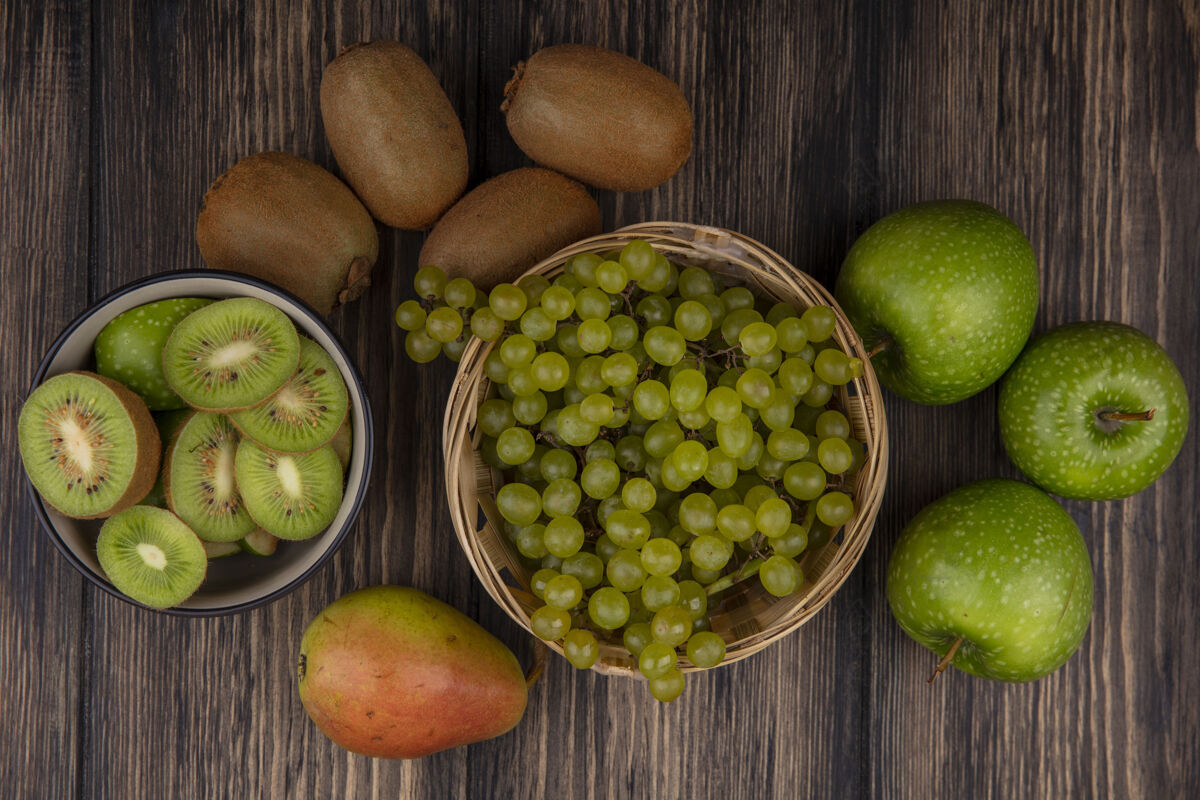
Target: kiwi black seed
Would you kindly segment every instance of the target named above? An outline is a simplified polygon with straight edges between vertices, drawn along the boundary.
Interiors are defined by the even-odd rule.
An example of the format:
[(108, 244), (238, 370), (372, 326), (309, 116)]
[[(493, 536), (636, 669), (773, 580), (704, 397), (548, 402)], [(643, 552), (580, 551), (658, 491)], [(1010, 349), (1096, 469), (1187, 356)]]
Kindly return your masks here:
[(170, 511), (149, 506), (137, 505), (116, 514), (104, 523), (97, 539), (97, 555), (104, 573), (117, 589), (135, 601), (154, 608), (166, 608), (178, 605), (192, 595), (203, 582), (207, 567), (207, 559), (204, 547), (193, 531)]
[(178, 429), (165, 457), (164, 482), (169, 507), (204, 540), (231, 542), (239, 540), (256, 527), (244, 507), (235, 476), (235, 459), (240, 436), (226, 416), (209, 412), (197, 412)]
[(282, 539), (297, 540), (311, 538), (327, 528), (336, 515), (342, 501), (342, 470), (333, 448), (328, 445), (307, 453), (299, 454), (279, 453), (266, 450), (248, 439), (243, 439), (239, 445), (236, 458), (237, 483), (248, 512), (261, 528)]
[(163, 349), (164, 374), (169, 385), (188, 405), (202, 410), (227, 411), (248, 408), (262, 402), (279, 390), (297, 369), (300, 353), (299, 337), (293, 324), (286, 314), (268, 303), (254, 298), (239, 297), (220, 301), (193, 312), (176, 326)]
[(268, 449), (286, 452), (307, 452), (329, 443), (347, 416), (349, 397), (346, 385), (335, 362), (321, 346), (306, 337), (300, 337), (301, 352), (298, 370), (273, 396), (257, 406), (230, 414), (230, 418), (243, 434)]
[(69, 517), (94, 518), (109, 516), (140, 501), (151, 490), (157, 476), (161, 452), (160, 438), (150, 413), (143, 400), (118, 382), (90, 372), (71, 372), (52, 377), (35, 389), (23, 405), (18, 422), (19, 449), (29, 478), (45, 502)]

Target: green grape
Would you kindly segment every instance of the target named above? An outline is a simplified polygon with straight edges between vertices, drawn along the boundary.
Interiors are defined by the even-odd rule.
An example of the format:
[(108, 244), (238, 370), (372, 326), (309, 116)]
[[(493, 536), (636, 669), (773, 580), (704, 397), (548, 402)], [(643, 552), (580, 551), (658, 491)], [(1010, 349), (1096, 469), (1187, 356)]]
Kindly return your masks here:
[(717, 440), (720, 450), (731, 458), (738, 459), (745, 455), (751, 448), (754, 434), (753, 425), (748, 417), (743, 413), (739, 413), (731, 422), (719, 422), (716, 427)]
[(745, 405), (761, 410), (771, 403), (774, 398), (775, 390), (775, 385), (769, 374), (760, 369), (752, 368), (747, 370), (737, 379), (736, 390)]
[(773, 432), (787, 430), (792, 426), (795, 414), (795, 407), (794, 402), (786, 392), (776, 390), (770, 403), (760, 411), (760, 418), (767, 428)]
[(607, 561), (606, 570), (606, 575), (611, 585), (623, 592), (632, 592), (640, 589), (646, 577), (646, 573), (637, 550), (625, 548), (619, 550)]
[(472, 307), (476, 300), (476, 290), (473, 284), (466, 278), (459, 277), (447, 281), (443, 290), (443, 296), (448, 306), (457, 309), (464, 309)]
[(604, 499), (616, 493), (620, 486), (620, 471), (615, 462), (608, 458), (600, 458), (586, 464), (580, 475), (580, 484), (585, 492), (594, 499)]
[(795, 356), (811, 366), (815, 359), (816, 353), (814, 346), (810, 343), (795, 354)]
[(581, 551), (571, 556), (564, 558), (561, 567), (562, 573), (573, 575), (579, 579), (585, 590), (594, 588), (600, 584), (604, 576), (604, 565), (600, 558), (593, 553)]
[(612, 512), (603, 524), (606, 533), (619, 547), (637, 549), (643, 546), (649, 538), (651, 533), (650, 522), (644, 514), (628, 509), (617, 509)]
[[(729, 505), (741, 504), (741, 495), (733, 488), (731, 482), (730, 487), (714, 489), (710, 494), (719, 509)], [(721, 458), (728, 458), (722, 454)], [(736, 482), (736, 476), (733, 481)]]
[(619, 494), (615, 494), (599, 502), (596, 508), (596, 518), (601, 527), (605, 528), (612, 513), (626, 509), (621, 499)]
[(643, 337), (643, 345), (648, 356), (657, 363), (664, 366), (671, 366), (679, 362), (683, 357), (686, 351), (686, 342), (683, 336), (677, 330), (663, 326), (656, 326), (649, 329)]
[(612, 334), (610, 345), (613, 350), (626, 351), (630, 349), (637, 343), (640, 336), (640, 332), (633, 318), (624, 314), (615, 314), (609, 317), (607, 321)]
[(424, 329), (407, 332), (405, 339), (405, 351), (409, 358), (416, 363), (429, 363), (441, 352), (442, 344), (429, 336)]
[(560, 323), (555, 338), (555, 342), (562, 354), (569, 358), (578, 358), (586, 355), (585, 351), (581, 348), (578, 342), (577, 326), (569, 324), (564, 324)]
[(816, 356), (813, 366), (814, 372), (819, 379), (833, 386), (840, 386), (861, 375), (861, 360), (849, 357), (841, 351), (835, 348), (828, 348), (820, 351)]
[(435, 266), (426, 266), (419, 268), (414, 277), (414, 289), (420, 297), (430, 300), (436, 300), (441, 297), (447, 282), (447, 277), (444, 271)]
[(696, 492), (686, 496), (681, 502), (678, 512), (678, 521), (681, 527), (689, 532), (697, 535), (710, 533), (715, 530), (718, 511), (716, 504), (709, 495), (701, 492)]
[(772, 482), (777, 482), (782, 479), (782, 476), (787, 467), (789, 462), (784, 461), (764, 453), (760, 458), (759, 462), (753, 468), (756, 473), (765, 480)]
[(651, 695), (657, 700), (664, 703), (674, 702), (684, 691), (686, 684), (686, 677), (680, 669), (672, 669), (660, 677), (648, 680), (648, 685)]
[(763, 321), (762, 315), (752, 308), (740, 308), (729, 311), (723, 319), (720, 330), (722, 338), (727, 346), (740, 345), (740, 334), (743, 328), (753, 323)]
[(806, 328), (799, 318), (793, 316), (776, 321), (777, 344), (780, 350), (789, 354), (797, 353), (808, 344)]
[(832, 539), (834, 531), (832, 527), (819, 520), (815, 520), (810, 527), (808, 534), (809, 538), (809, 550), (819, 551), (825, 547)]
[(804, 552), (808, 544), (808, 534), (807, 529), (793, 522), (784, 535), (771, 540), (771, 546), (774, 554), (794, 558)]
[(689, 480), (676, 469), (673, 458), (663, 458), (661, 469), (661, 479), (664, 488), (671, 492), (681, 492), (687, 489), (693, 482)]
[(720, 509), (716, 519), (717, 528), (723, 536), (733, 542), (742, 542), (753, 536), (756, 531), (756, 515), (751, 509), (744, 505), (738, 504), (731, 504)]
[(742, 410), (742, 401), (736, 390), (726, 386), (716, 386), (710, 390), (705, 398), (704, 405), (706, 410), (711, 417), (719, 422), (731, 422)]
[(846, 523), (854, 514), (854, 505), (849, 495), (839, 491), (830, 491), (821, 496), (816, 502), (815, 512), (818, 519), (823, 523), (834, 528)]
[(792, 594), (800, 588), (803, 578), (800, 568), (791, 558), (778, 554), (770, 557), (761, 565), (758, 574), (761, 583), (766, 591), (776, 597), (784, 597)]
[(748, 357), (745, 362), (745, 367), (760, 369), (769, 374), (773, 374), (777, 371), (783, 360), (783, 353), (777, 347), (760, 356), (756, 356)]
[(564, 272), (552, 280), (551, 284), (555, 287), (561, 287), (571, 292), (572, 296), (585, 286), (572, 274)]
[(606, 440), (598, 440), (587, 447), (584, 456), (584, 463), (586, 464), (599, 459), (606, 459), (612, 461), (615, 457), (615, 446), (610, 442)]
[(656, 612), (661, 609), (675, 604), (679, 601), (680, 593), (678, 584), (673, 578), (663, 575), (652, 575), (647, 577), (642, 585), (640, 597), (645, 608), (652, 612)]
[(556, 322), (549, 317), (541, 307), (534, 307), (526, 310), (519, 320), (519, 327), (522, 334), (537, 342), (547, 341), (554, 338), (557, 329)]
[(705, 400), (708, 387), (707, 381), (703, 373), (695, 369), (685, 368), (678, 372), (671, 380), (671, 384), (669, 389), (672, 406), (682, 412), (692, 411), (701, 407)]
[(606, 320), (611, 312), (611, 307), (609, 296), (599, 288), (588, 287), (577, 293), (575, 297), (576, 306), (574, 311), (580, 320), (596, 319), (601, 321)]
[(604, 358), (600, 373), (604, 381), (611, 386), (626, 386), (634, 383), (637, 378), (638, 366), (636, 361), (630, 354), (623, 352), (616, 352)]
[(579, 413), (582, 418), (598, 425), (602, 425), (612, 420), (614, 413), (613, 397), (603, 393), (588, 394), (580, 404)]
[(686, 650), (688, 659), (695, 666), (706, 669), (712, 668), (720, 664), (725, 659), (726, 647), (724, 640), (717, 634), (710, 631), (695, 632), (688, 640)]
[(535, 572), (531, 578), (530, 585), (531, 592), (539, 599), (544, 599), (544, 591), (547, 584), (554, 578), (558, 577), (560, 573), (556, 569), (550, 568), (542, 568)]
[(792, 514), (791, 507), (782, 499), (776, 496), (765, 500), (760, 504), (755, 513), (756, 528), (769, 538), (784, 535), (792, 521)]
[(500, 398), (492, 398), (481, 403), (477, 411), (477, 422), (482, 431), (488, 436), (497, 437), (517, 423), (510, 402)]
[(755, 299), (753, 294), (749, 290), (744, 287), (732, 287), (721, 292), (719, 296), (722, 303), (726, 309), (727, 313), (743, 308), (752, 309), (755, 304)]
[(502, 432), (497, 439), (497, 453), (504, 462), (511, 465), (521, 464), (531, 459), (533, 455), (535, 444), (533, 437), (529, 430), (519, 427), (511, 427)]
[(801, 402), (809, 406), (817, 408), (821, 408), (827, 405), (831, 399), (833, 394), (833, 389), (831, 385), (818, 379), (815, 379), (811, 388), (801, 398)]
[(567, 319), (575, 310), (575, 296), (567, 289), (561, 286), (551, 286), (542, 293), (540, 300), (541, 307), (546, 316), (554, 322), (558, 322)]
[(529, 459), (517, 465), (516, 470), (519, 480), (524, 483), (534, 484), (536, 482), (540, 488), (544, 486), (541, 482), (541, 477), (538, 465), (541, 456), (548, 449), (543, 446), (537, 445), (534, 449), (533, 453)]
[(700, 341), (708, 335), (713, 326), (713, 318), (708, 308), (702, 303), (695, 300), (687, 300), (679, 305), (675, 310), (673, 318), (675, 326), (687, 341)]
[(548, 581), (545, 585), (542, 596), (546, 604), (551, 607), (562, 610), (570, 610), (580, 603), (583, 597), (583, 587), (578, 578), (572, 575), (559, 574)]
[(736, 461), (739, 470), (752, 470), (758, 463), (762, 457), (765, 450), (765, 444), (761, 435), (757, 431), (752, 434), (750, 445), (746, 452), (739, 458)]
[(665, 257), (659, 254), (656, 260), (655, 271), (651, 277), (662, 280), (662, 286), (658, 290), (668, 297), (675, 293), (678, 285), (679, 272), (676, 266)]
[(777, 371), (777, 377), (780, 387), (793, 397), (799, 397), (805, 394), (812, 386), (814, 377), (811, 367), (800, 358), (788, 358), (781, 363)]
[(631, 511), (644, 513), (650, 511), (653, 507), (657, 498), (657, 494), (653, 484), (644, 478), (637, 477), (627, 481), (621, 489), (621, 499), (625, 507)]
[(588, 252), (580, 254), (571, 258), (565, 266), (565, 270), (584, 286), (593, 287), (597, 285), (595, 274), (595, 270), (603, 260), (598, 254)]
[(581, 501), (581, 490), (579, 484), (569, 479), (558, 479), (550, 482), (542, 492), (542, 504), (543, 512), (549, 516), (566, 516), (575, 514)]
[(503, 518), (516, 525), (525, 526), (533, 524), (541, 513), (541, 501), (540, 494), (531, 486), (520, 483), (510, 483), (503, 485), (497, 493), (496, 500), (497, 506)]
[(576, 367), (575, 374), (575, 386), (587, 394), (602, 392), (609, 388), (607, 382), (603, 379), (602, 372), (606, 358), (596, 355), (590, 355), (581, 360)]
[(546, 555), (548, 551), (544, 543), (544, 526), (540, 524), (533, 524), (521, 528), (516, 535), (516, 544), (520, 553), (528, 558), (539, 559)]
[(832, 475), (840, 474), (849, 469), (854, 459), (853, 453), (845, 440), (840, 438), (828, 438), (819, 442), (817, 450), (819, 463), (824, 470)]
[(640, 555), (640, 563), (647, 573), (657, 576), (668, 576), (674, 574), (679, 568), (682, 562), (682, 554), (677, 544), (668, 538), (649, 539), (643, 546)]
[(626, 623), (626, 628), (631, 624), (640, 623), (648, 623), (652, 619), (653, 613), (646, 609), (642, 602), (639, 590), (628, 592), (625, 595), (630, 605), (630, 615), (629, 619)]
[(764, 501), (777, 497), (775, 490), (759, 481), (758, 481), (749, 487), (744, 493), (743, 503), (751, 512), (756, 512)]
[(678, 605), (671, 605), (656, 611), (651, 622), (651, 630), (654, 641), (664, 644), (670, 647), (676, 647), (684, 643), (691, 634), (692, 620), (687, 610)]
[(670, 528), (665, 538), (669, 539), (682, 549), (684, 546), (689, 544), (693, 536), (681, 527), (676, 525)]
[(635, 306), (635, 314), (640, 317), (648, 328), (665, 325), (673, 320), (673, 311), (669, 301), (660, 294), (651, 294), (642, 298)]
[(530, 620), (530, 626), (534, 634), (543, 640), (552, 641), (560, 639), (567, 634), (571, 626), (570, 616), (568, 612), (548, 606), (543, 606), (532, 613)]
[(609, 294), (618, 294), (626, 288), (629, 280), (629, 276), (624, 267), (617, 261), (605, 261), (596, 267), (595, 274), (599, 287)]
[(778, 327), (779, 323), (786, 319), (791, 318), (798, 320), (799, 314), (791, 304), (784, 302), (776, 302), (769, 310), (766, 315), (766, 322), (774, 326)]
[(666, 537), (673, 527), (665, 515), (660, 511), (652, 509), (652, 510), (644, 513), (651, 526), (651, 538), (661, 538)]
[(805, 331), (808, 342), (821, 342), (827, 340), (832, 334), (836, 326), (836, 317), (834, 311), (829, 306), (814, 306), (805, 310), (800, 319)]
[(540, 391), (535, 391), (532, 395), (515, 397), (511, 405), (513, 415), (516, 421), (524, 425), (535, 425), (543, 419), (548, 409), (548, 402), (546, 396)]
[(681, 296), (690, 299), (714, 292), (713, 276), (708, 271), (697, 267), (687, 267), (680, 274), (678, 280), (678, 291)]
[(690, 411), (681, 411), (677, 412), (677, 419), (680, 425), (690, 430), (699, 431), (710, 423), (711, 419), (702, 404), (695, 409)]
[(595, 543), (595, 548), (597, 556), (606, 564), (622, 547), (617, 544), (606, 534), (600, 536)]
[(560, 410), (555, 420), (557, 436), (565, 443), (572, 446), (586, 446), (595, 440), (599, 432), (598, 426), (583, 419), (579, 413), (579, 407), (576, 403), (567, 406)]
[(777, 346), (777, 330), (770, 324), (766, 322), (753, 322), (743, 327), (739, 333), (738, 339), (743, 351), (750, 356), (764, 356)]
[(637, 622), (626, 626), (623, 633), (623, 643), (627, 651), (635, 658), (639, 657), (644, 648), (653, 642), (649, 622)]
[(539, 387), (534, 378), (531, 368), (526, 366), (510, 370), (507, 385), (501, 389), (503, 395), (503, 388), (507, 388), (516, 396), (531, 396), (538, 391)]
[(653, 270), (657, 255), (653, 249), (647, 242), (640, 240), (635, 240), (624, 246), (620, 253), (619, 260), (629, 276), (635, 280), (642, 280), (648, 277)]
[(701, 567), (693, 562), (692, 567), (692, 575), (695, 580), (703, 585), (711, 584), (720, 578), (724, 568), (711, 569)]
[(643, 438), (644, 446), (647, 454), (655, 458), (664, 458), (676, 448), (684, 439), (683, 430), (672, 420), (659, 420), (648, 428)]
[(460, 337), (457, 339), (443, 344), (442, 349), (442, 353), (450, 360), (455, 363), (459, 363), (469, 341), (467, 337)]
[(673, 450), (669, 457), (673, 460), (673, 465), (682, 478), (690, 482), (698, 481), (706, 472), (708, 465), (708, 451), (702, 442), (695, 440), (689, 440), (681, 443)]
[(427, 313), (417, 300), (408, 300), (401, 303), (397, 308), (395, 314), (395, 321), (400, 328), (406, 331), (424, 330)]
[(508, 468), (508, 465), (501, 461), (496, 453), (495, 442), (496, 440), (492, 437), (484, 435), (481, 439), (479, 447), (479, 452), (485, 463), (494, 468), (503, 470)]
[(851, 427), (848, 419), (839, 411), (831, 409), (823, 412), (816, 419), (813, 433), (821, 440), (832, 438), (848, 439), (851, 434)]
[(530, 365), (537, 353), (536, 343), (526, 335), (520, 334), (515, 334), (509, 336), (502, 341), (499, 348), (501, 359), (506, 366), (512, 369)]
[(518, 320), (527, 308), (527, 297), (523, 290), (510, 283), (500, 283), (489, 293), (489, 305), (492, 311), (501, 319), (507, 322)]
[(580, 323), (576, 332), (580, 348), (586, 353), (597, 354), (607, 349), (612, 337), (612, 330), (603, 319), (589, 318)]
[(618, 440), (615, 445), (615, 460), (621, 469), (627, 472), (641, 472), (645, 467), (647, 456), (641, 436), (633, 435), (627, 435)]
[(614, 630), (620, 628), (628, 620), (630, 611), (629, 601), (621, 591), (613, 586), (598, 588), (591, 596), (588, 603), (588, 616), (597, 625), (608, 630)]
[[(545, 527), (543, 535), (543, 540), (548, 552), (560, 558), (565, 559), (574, 555), (580, 551), (585, 539), (585, 534), (582, 524), (573, 516), (554, 516)], [(567, 479), (555, 479), (563, 481)]]
[(563, 641), (564, 654), (569, 662), (578, 669), (590, 669), (595, 663), (599, 654), (599, 645), (595, 636), (591, 631), (580, 629), (573, 629), (566, 634)]
[(660, 678), (675, 669), (677, 661), (677, 654), (674, 648), (657, 641), (652, 641), (645, 645), (639, 656), (639, 671), (649, 679)]
[(694, 580), (684, 580), (679, 583), (679, 599), (678, 604), (687, 611), (693, 622), (706, 616), (707, 612), (707, 594), (702, 585)]
[(717, 490), (728, 489), (732, 487), (737, 478), (738, 472), (736, 460), (724, 453), (718, 446), (708, 450), (708, 465), (703, 478)]
[(809, 440), (805, 434), (793, 428), (788, 428), (784, 430), (773, 430), (766, 442), (766, 450), (773, 458), (788, 462), (796, 461), (804, 457), (809, 451)]

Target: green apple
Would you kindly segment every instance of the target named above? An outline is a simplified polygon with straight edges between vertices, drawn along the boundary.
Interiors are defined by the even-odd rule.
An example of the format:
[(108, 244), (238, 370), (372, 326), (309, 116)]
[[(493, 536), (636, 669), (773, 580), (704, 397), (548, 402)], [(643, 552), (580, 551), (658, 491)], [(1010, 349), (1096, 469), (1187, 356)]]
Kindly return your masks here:
[(999, 404), (1000, 433), (1010, 458), (1025, 475), (1046, 490), (1067, 498), (1104, 500), (1127, 497), (1149, 486), (1168, 468), (1182, 447), (1189, 421), (1188, 396), (1179, 371), (1160, 345), (1135, 328), (1115, 322), (1082, 322), (1062, 326), (1035, 338), (1002, 382)]
[(922, 509), (903, 531), (889, 560), (886, 592), (894, 618), (913, 639), (943, 657), (938, 673), (949, 663), (970, 674), (997, 680), (1019, 682), (1038, 679), (1057, 669), (1077, 650), (1091, 620), (1093, 581), (1089, 556), (1077, 525), (1055, 500), (1029, 484), (1003, 479), (990, 479), (963, 486)]
[(919, 203), (890, 214), (870, 227), (853, 245), (840, 271), (834, 294), (873, 356), (871, 362), (881, 382), (897, 394), (922, 404), (948, 404), (967, 398), (994, 383), (1015, 360), (1032, 331), (1039, 298), (1037, 267), (1032, 247), (1018, 227), (993, 207), (962, 199)]

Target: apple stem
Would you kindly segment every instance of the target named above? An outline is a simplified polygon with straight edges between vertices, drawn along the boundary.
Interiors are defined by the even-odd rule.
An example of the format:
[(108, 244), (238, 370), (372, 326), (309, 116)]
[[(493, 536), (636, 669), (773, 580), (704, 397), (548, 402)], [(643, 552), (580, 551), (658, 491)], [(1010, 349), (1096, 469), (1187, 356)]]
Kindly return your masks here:
[(892, 338), (885, 336), (870, 349), (867, 353), (868, 358), (872, 358), (879, 353), (887, 349), (892, 343)]
[(926, 682), (932, 684), (936, 679), (951, 663), (963, 641), (963, 637), (959, 636), (952, 644), (947, 652), (938, 663), (934, 673)]
[(1152, 420), (1157, 410), (1155, 407), (1142, 412), (1127, 412), (1107, 411), (1099, 413), (1100, 419), (1112, 421), (1147, 421)]

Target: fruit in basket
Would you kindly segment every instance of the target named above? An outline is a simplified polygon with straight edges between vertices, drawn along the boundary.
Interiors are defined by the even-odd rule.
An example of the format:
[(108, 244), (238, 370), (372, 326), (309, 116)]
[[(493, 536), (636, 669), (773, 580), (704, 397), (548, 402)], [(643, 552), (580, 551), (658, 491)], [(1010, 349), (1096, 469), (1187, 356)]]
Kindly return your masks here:
[(239, 297), (219, 301), (193, 312), (175, 326), (164, 347), (162, 356), (166, 381), (190, 406), (203, 410), (228, 411), (255, 406), (275, 394), (296, 371), (300, 357), (300, 341), (293, 323), (281, 310), (263, 301), (247, 297)]
[(97, 538), (97, 556), (105, 575), (119, 591), (143, 605), (161, 609), (179, 605), (196, 591), (204, 580), (207, 568), (208, 555), (201, 541), (190, 528), (171, 512), (148, 506), (137, 505), (120, 512), (106, 520)]
[(17, 426), (19, 449), (27, 475), (36, 490), (47, 503), (66, 516), (80, 518), (104, 518), (138, 503), (154, 486), (161, 457), (161, 444), (155, 423), (143, 400), (122, 384), (95, 373), (80, 371), (52, 376), (33, 391), (22, 406)]
[(596, 202), (580, 184), (555, 172), (539, 168), (521, 168), (489, 179), (459, 200), (434, 226), (420, 252), (418, 264), (439, 266), (451, 277), (466, 277), (477, 289), (489, 290), (499, 283), (512, 281), (533, 264), (574, 242), (598, 234), (601, 230), (601, 215)]
[(345, 184), (323, 168), (295, 155), (266, 151), (241, 159), (218, 178), (205, 194), (196, 224), (196, 241), (208, 267), (250, 274), (278, 285), (305, 300), (323, 315), (337, 306), (355, 300), (369, 286), (370, 271), (378, 256), (378, 236), (369, 213)]
[(259, 527), (282, 539), (298, 540), (311, 538), (326, 529), (334, 519), (342, 501), (343, 473), (335, 452), (328, 445), (307, 453), (278, 453), (267, 450), (248, 439), (242, 439), (237, 448), (235, 463), (236, 481), (247, 513)]
[(303, 635), (298, 663), (299, 694), (306, 711), (322, 732), (344, 749), (372, 757), (409, 759), (499, 736), (515, 727), (524, 714), (527, 698), (526, 682), (516, 657), (505, 645), (472, 620), (450, 606), (415, 589), (397, 586), (375, 586), (348, 594), (318, 613)]
[(433, 224), (465, 190), (468, 177), (468, 156), (463, 130), (454, 109), (430, 68), (413, 50), (393, 40), (350, 45), (324, 69), (320, 87), (320, 108), (326, 136), (343, 175), (372, 214), (387, 225), (405, 229), (423, 229)]
[(100, 374), (120, 382), (140, 396), (151, 411), (182, 409), (186, 404), (168, 385), (163, 375), (161, 352), (168, 336), (177, 323), (193, 311), (211, 303), (210, 299), (182, 297), (152, 302), (123, 312), (106, 324), (97, 336), (94, 345), (96, 371)]
[(970, 674), (997, 680), (1019, 682), (1035, 680), (1059, 668), (1077, 650), (1088, 627), (1092, 611), (1093, 583), (1090, 559), (1078, 527), (1058, 503), (1034, 486), (1012, 480), (990, 479), (963, 486), (926, 507), (905, 527), (889, 559), (886, 590), (892, 613), (906, 633), (942, 658), (934, 677), (950, 664)]
[(513, 141), (534, 161), (596, 187), (620, 191), (643, 191), (666, 181), (679, 170), (691, 152), (693, 121), (690, 107), (677, 85), (663, 74), (621, 53), (591, 45), (563, 44), (541, 49), (515, 67), (513, 78), (507, 83), (502, 108)]
[(853, 245), (838, 275), (835, 295), (872, 355), (872, 363), (881, 382), (900, 396), (925, 404), (951, 404), (975, 394), (995, 382), (1019, 355), (1032, 330), (1038, 303), (1038, 274), (1033, 248), (1022, 232), (1000, 212), (983, 204), (959, 199), (914, 204), (889, 215), (871, 226)]
[(226, 415), (208, 412), (196, 412), (175, 432), (164, 459), (163, 481), (169, 508), (205, 541), (234, 542), (249, 534), (257, 526), (247, 512), (235, 476), (235, 459), (240, 437)]
[(1069, 498), (1097, 500), (1117, 499), (1137, 493), (1158, 479), (1178, 454), (1187, 432), (1189, 417), (1188, 395), (1180, 373), (1163, 348), (1136, 328), (1113, 322), (1081, 322), (1058, 327), (1034, 339), (1002, 381), (999, 405), (1000, 432), (1009, 456), (1023, 473), (1045, 490)]

